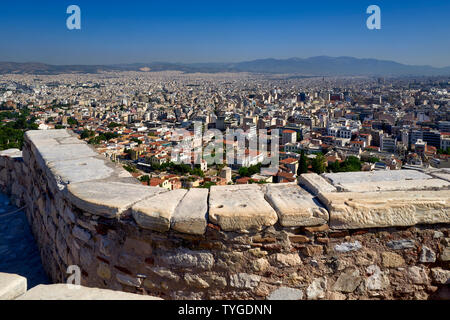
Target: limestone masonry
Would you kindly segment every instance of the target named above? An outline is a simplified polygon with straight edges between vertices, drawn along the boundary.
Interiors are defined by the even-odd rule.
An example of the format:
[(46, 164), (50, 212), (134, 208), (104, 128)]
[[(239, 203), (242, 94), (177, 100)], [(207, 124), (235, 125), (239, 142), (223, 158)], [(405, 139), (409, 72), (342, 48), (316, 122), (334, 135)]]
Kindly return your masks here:
[[(18, 207), (24, 207), (40, 251), (45, 270), (54, 283), (64, 283), (68, 277), (67, 266), (78, 265), (82, 271), (81, 282), (83, 286), (137, 293), (169, 299), (446, 299), (450, 297), (450, 171), (433, 169), (425, 172), (410, 170), (301, 175), (299, 182), (286, 184), (214, 186), (210, 189), (168, 190), (142, 185), (123, 169), (105, 158), (66, 130), (27, 131), (23, 151), (7, 150), (0, 153), (0, 188), (10, 196)], [(20, 279), (10, 284), (21, 291)]]

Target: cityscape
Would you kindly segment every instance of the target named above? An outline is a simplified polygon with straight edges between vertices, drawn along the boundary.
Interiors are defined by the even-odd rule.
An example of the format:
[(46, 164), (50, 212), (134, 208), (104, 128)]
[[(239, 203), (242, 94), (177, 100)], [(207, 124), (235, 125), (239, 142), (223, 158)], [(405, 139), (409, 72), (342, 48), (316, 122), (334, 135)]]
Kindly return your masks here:
[[(64, 74), (54, 76), (14, 75), (3, 75), (0, 86), (3, 93), (2, 114), (4, 129), (14, 127), (19, 119), (25, 119), (25, 126), (33, 126), (39, 130), (70, 129), (108, 158), (121, 164), (144, 184), (173, 189), (233, 184), (294, 182), (301, 173), (313, 172), (317, 173), (384, 170), (399, 170), (403, 168), (450, 168), (450, 114), (447, 109), (450, 96), (450, 77), (418, 78), (304, 77), (300, 78), (280, 75), (269, 76), (244, 73), (187, 74), (176, 71), (158, 72), (126, 72), (94, 74), (90, 75)], [(268, 153), (246, 145), (243, 160), (228, 164), (225, 157), (207, 160), (205, 153), (200, 161), (195, 161), (192, 154), (178, 152), (176, 157), (172, 157), (181, 140), (192, 149), (206, 147), (213, 137), (212, 128), (224, 133), (236, 131), (233, 141), (223, 141), (223, 151), (228, 145), (237, 151), (239, 133), (248, 141), (253, 136), (260, 141), (259, 131), (264, 130), (264, 140), (274, 130), (278, 130), (279, 171), (269, 170), (263, 164), (269, 157)], [(21, 147), (22, 139), (10, 139), (9, 132), (5, 131), (2, 143), (3, 148)], [(185, 129), (183, 138), (177, 133), (177, 129)], [(194, 129), (195, 123), (202, 134), (196, 135)]]
[[(34, 7), (38, 18), (29, 33), (13, 23), (29, 16), (10, 3), (1, 19), (10, 27), (2, 34), (4, 49), (0, 54), (0, 300), (141, 300), (178, 318), (197, 318), (247, 316), (279, 316), (281, 300), (291, 300), (294, 311), (305, 301), (354, 300), (450, 300), (450, 64), (446, 34), (450, 28), (444, 12), (450, 6), (433, 2), (431, 8), (414, 0), (410, 8), (382, 0), (379, 4), (355, 5), (352, 0), (341, 6), (326, 0), (321, 9), (315, 4), (284, 3), (271, 9), (253, 2), (227, 5), (182, 2), (170, 10), (163, 4), (109, 5), (83, 1), (68, 5), (44, 3)], [(424, 14), (424, 30), (406, 20)], [(295, 40), (297, 23), (310, 27)]]

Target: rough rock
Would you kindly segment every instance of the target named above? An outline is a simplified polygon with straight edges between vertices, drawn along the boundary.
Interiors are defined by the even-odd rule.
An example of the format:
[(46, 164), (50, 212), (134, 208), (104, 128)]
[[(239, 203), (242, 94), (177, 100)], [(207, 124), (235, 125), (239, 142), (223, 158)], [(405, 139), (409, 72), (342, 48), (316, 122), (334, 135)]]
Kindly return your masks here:
[(368, 276), (370, 277), (366, 278), (365, 283), (367, 290), (372, 291), (377, 291), (386, 289), (389, 285), (389, 279), (380, 269), (377, 265), (371, 265), (366, 268), (366, 272)]
[(180, 280), (180, 276), (166, 268), (160, 267), (151, 267), (153, 268), (149, 268), (152, 272), (161, 277), (172, 281), (179, 282)]
[(408, 268), (408, 272), (407, 273), (409, 278), (413, 284), (427, 284), (428, 282), (428, 277), (426, 272), (423, 267), (413, 266)]
[(195, 268), (205, 270), (210, 270), (214, 263), (214, 259), (213, 255), (209, 252), (203, 252), (187, 250), (178, 250), (180, 251), (167, 253), (161, 257), (160, 256), (161, 263), (173, 267), (185, 269), (186, 268), (192, 269)]
[(197, 288), (204, 289), (209, 288), (209, 284), (204, 280), (197, 275), (191, 274), (185, 274), (185, 278), (184, 276), (185, 281), (188, 286), (192, 286)]
[(362, 278), (359, 272), (356, 268), (355, 270), (350, 270), (346, 272), (341, 274), (333, 286), (333, 291), (337, 291), (341, 292), (350, 293), (354, 291), (360, 284), (362, 280)]
[(317, 278), (313, 280), (313, 281), (308, 287), (306, 291), (307, 299), (310, 300), (314, 300), (321, 299), (325, 298), (325, 294), (327, 289), (327, 279), (324, 277), (320, 277), (322, 278)]
[(434, 283), (441, 284), (450, 284), (450, 270), (444, 270), (441, 268), (434, 268), (432, 269), (431, 270), (431, 275)]
[(440, 255), (439, 259), (440, 261), (444, 261), (445, 262), (450, 261), (450, 247), (445, 247), (444, 249), (443, 247), (442, 253)]
[(352, 243), (350, 242), (345, 242), (341, 244), (337, 245), (335, 245), (334, 249), (335, 251), (344, 253), (347, 252), (360, 250), (362, 247), (361, 243), (358, 241), (356, 241)]
[(433, 250), (429, 248), (426, 246), (422, 246), (419, 257), (419, 261), (423, 263), (432, 263), (436, 261), (436, 255)]
[(256, 272), (263, 272), (267, 270), (270, 266), (269, 262), (267, 260), (263, 258), (260, 258), (251, 262), (252, 266), (252, 269)]
[(136, 278), (129, 275), (123, 274), (118, 273), (117, 275), (116, 273), (116, 278), (118, 282), (126, 286), (137, 287), (139, 287), (141, 284), (139, 280), (139, 279)]
[(299, 289), (297, 289), (286, 287), (280, 287), (272, 292), (267, 298), (267, 300), (301, 300), (303, 297), (303, 291)]
[(382, 264), (384, 267), (391, 268), (395, 268), (403, 266), (405, 263), (405, 261), (402, 256), (399, 255), (395, 253), (389, 252), (383, 252), (381, 255), (382, 260)]
[(91, 239), (91, 235), (88, 231), (77, 226), (74, 226), (72, 232), (73, 236), (82, 241), (86, 243)]
[(252, 289), (256, 287), (259, 283), (261, 279), (261, 277), (256, 275), (244, 273), (239, 273), (230, 276), (230, 286), (237, 288), (244, 289)]
[(336, 301), (342, 300), (346, 300), (347, 298), (345, 294), (338, 292), (329, 292), (328, 297), (329, 300), (338, 300)]
[(408, 240), (405, 239), (401, 240), (397, 240), (389, 241), (387, 244), (387, 245), (390, 249), (397, 250), (410, 249), (415, 248), (415, 241), (413, 240)]
[(298, 254), (285, 254), (277, 253), (270, 257), (270, 261), (275, 265), (282, 266), (294, 266), (301, 265), (302, 263), (301, 259)]
[(97, 268), (97, 270), (96, 271), (98, 276), (103, 279), (108, 280), (111, 278), (111, 271), (108, 265), (102, 262), (101, 262)]

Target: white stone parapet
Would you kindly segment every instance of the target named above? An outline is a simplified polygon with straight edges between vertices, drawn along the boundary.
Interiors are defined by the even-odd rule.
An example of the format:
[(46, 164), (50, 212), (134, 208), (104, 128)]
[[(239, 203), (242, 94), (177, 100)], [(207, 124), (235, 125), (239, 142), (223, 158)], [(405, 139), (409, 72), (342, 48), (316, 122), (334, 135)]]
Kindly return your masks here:
[[(55, 194), (60, 190), (66, 199), (80, 209), (94, 215), (115, 219), (130, 211), (138, 225), (143, 228), (161, 232), (172, 230), (190, 234), (203, 234), (209, 222), (226, 231), (258, 230), (279, 223), (282, 227), (303, 226), (314, 226), (328, 223), (329, 216), (332, 222), (331, 226), (351, 228), (358, 228), (394, 225), (412, 225), (418, 223), (450, 223), (448, 212), (448, 196), (449, 183), (447, 179), (448, 171), (436, 172), (432, 175), (412, 170), (336, 173), (319, 175), (311, 173), (300, 175), (299, 184), (271, 184), (263, 187), (259, 185), (214, 186), (209, 190), (178, 190), (168, 191), (162, 188), (143, 186), (124, 169), (98, 154), (93, 148), (66, 130), (49, 130), (45, 131), (27, 131), (25, 140), (29, 147), (23, 156), (26, 161), (32, 152), (37, 163), (49, 181), (49, 187)], [(426, 214), (428, 218), (423, 218), (411, 213), (408, 218), (399, 218), (399, 213), (391, 208), (422, 199), (425, 195), (430, 209)], [(21, 159), (21, 152), (15, 149), (1, 152), (0, 159), (4, 162), (4, 158)], [(6, 167), (0, 173), (0, 180), (5, 180), (6, 171)], [(368, 219), (367, 214), (376, 212), (377, 219)], [(376, 199), (379, 203), (373, 205), (370, 199)], [(17, 184), (16, 189), (26, 188)], [(411, 209), (407, 210), (425, 211), (417, 208)], [(391, 191), (405, 191), (397, 193)]]

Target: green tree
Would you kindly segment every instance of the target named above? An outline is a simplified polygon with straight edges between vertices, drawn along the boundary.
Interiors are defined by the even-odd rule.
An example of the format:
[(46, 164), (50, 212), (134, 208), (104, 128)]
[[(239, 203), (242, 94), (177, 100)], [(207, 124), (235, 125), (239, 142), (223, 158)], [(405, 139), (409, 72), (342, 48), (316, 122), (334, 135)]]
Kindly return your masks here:
[(111, 129), (122, 126), (122, 125), (115, 122), (110, 122), (112, 123), (109, 123), (107, 127), (110, 129)]
[(199, 168), (194, 168), (191, 172), (192, 175), (201, 176), (199, 177), (204, 177), (204, 172)]
[(325, 158), (322, 154), (319, 154), (311, 161), (312, 171), (318, 174), (320, 174), (324, 173), (326, 169)]
[(131, 173), (136, 173), (137, 171), (136, 167), (134, 167), (134, 166), (130, 164), (131, 165), (125, 165), (122, 167), (126, 170)]
[(147, 175), (143, 175), (145, 176), (142, 176), (138, 179), (142, 182), (144, 182), (148, 183), (150, 181), (150, 177)]
[(86, 139), (94, 136), (96, 132), (85, 129), (81, 134), (81, 139)]
[(78, 122), (75, 118), (71, 117), (70, 118), (69, 117), (67, 121), (68, 125), (70, 125), (71, 127), (75, 126), (78, 126)]
[(299, 167), (297, 173), (297, 175), (300, 175), (308, 172), (308, 165), (307, 158), (305, 154), (304, 150), (301, 150), (300, 160), (299, 163)]
[(333, 164), (329, 165), (328, 170), (331, 172), (352, 172), (361, 171), (362, 165), (361, 161), (356, 157), (354, 156), (350, 156), (344, 161), (340, 162), (336, 160)]
[(440, 154), (450, 155), (450, 147), (445, 150), (443, 149), (439, 149), (438, 148), (437, 153)]

